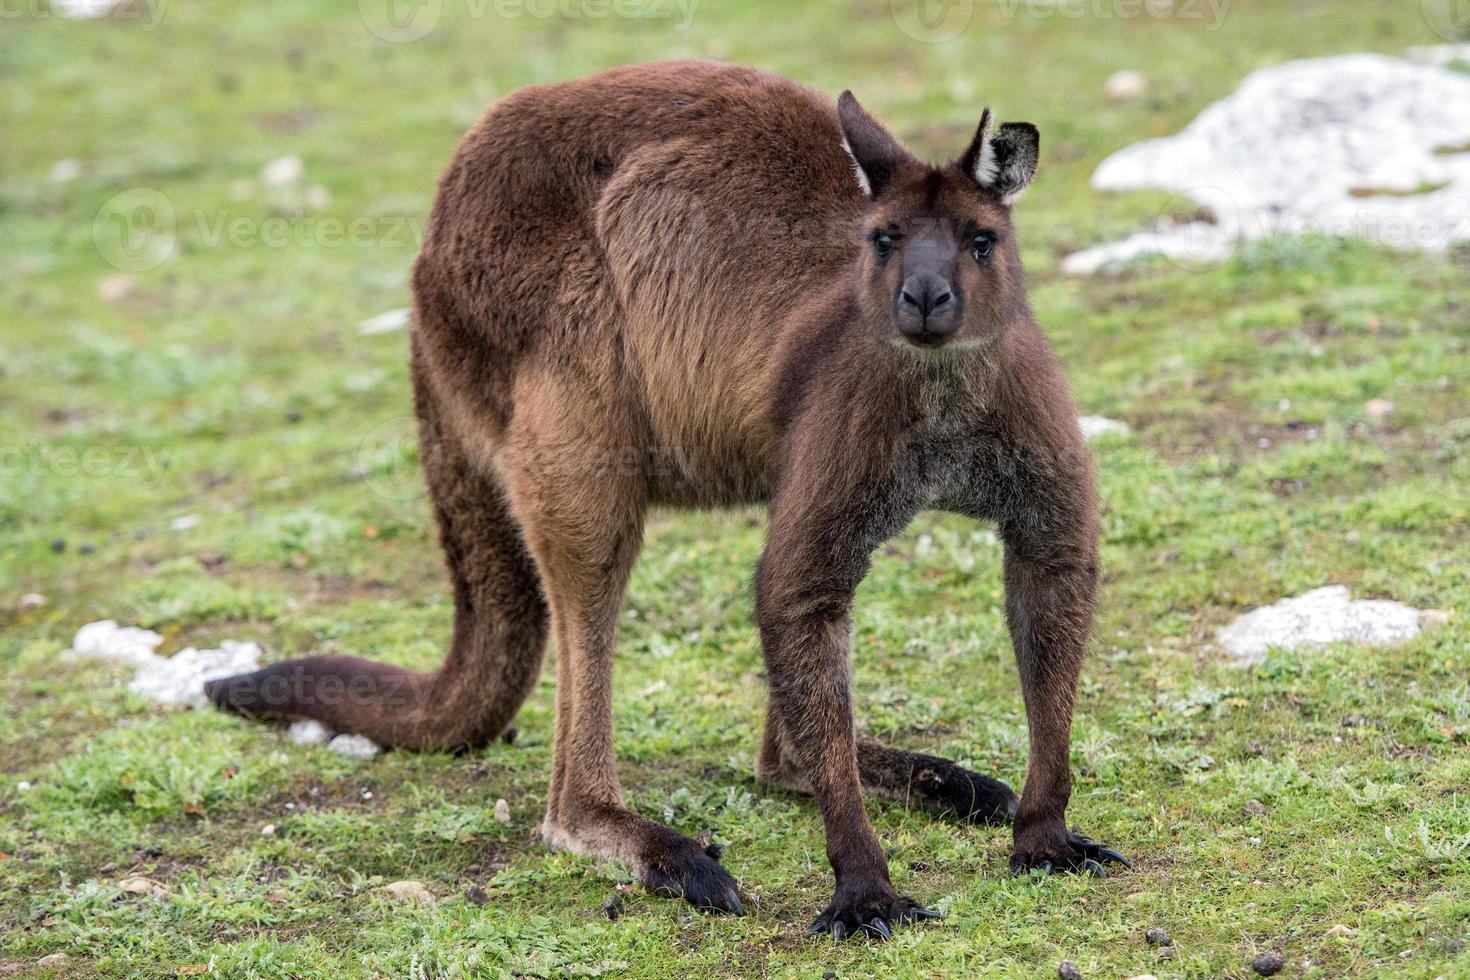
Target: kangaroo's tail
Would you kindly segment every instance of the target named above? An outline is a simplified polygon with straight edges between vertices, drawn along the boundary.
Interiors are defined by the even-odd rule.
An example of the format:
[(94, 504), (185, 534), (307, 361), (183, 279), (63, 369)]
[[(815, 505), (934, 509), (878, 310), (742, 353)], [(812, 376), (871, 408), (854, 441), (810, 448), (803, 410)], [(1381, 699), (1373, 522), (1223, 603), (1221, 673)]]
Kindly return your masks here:
[(519, 526), (493, 476), (472, 464), (441, 420), (416, 355), (414, 370), (421, 457), (453, 585), (455, 604), (453, 637), (447, 659), (437, 671), (422, 673), (348, 656), (311, 656), (206, 684), (206, 696), (222, 709), (271, 720), (315, 719), (332, 731), (363, 735), (387, 747), (460, 750), (486, 744), (503, 734), (539, 678), (547, 636), (548, 614), (539, 575), (523, 540)]

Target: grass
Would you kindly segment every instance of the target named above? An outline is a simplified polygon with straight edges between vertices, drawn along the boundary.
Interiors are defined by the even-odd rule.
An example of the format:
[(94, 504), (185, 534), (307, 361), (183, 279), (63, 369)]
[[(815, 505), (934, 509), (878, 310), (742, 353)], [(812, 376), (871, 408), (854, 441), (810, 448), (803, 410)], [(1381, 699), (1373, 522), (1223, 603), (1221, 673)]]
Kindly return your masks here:
[[(920, 44), (898, 29), (887, 4), (702, 3), (691, 20), (493, 16), (494, 6), (447, 2), (433, 31), (413, 43), (380, 41), (351, 4), (210, 2), (168, 4), (158, 16), (76, 24), (45, 13), (0, 22), (0, 586), (0, 967), (72, 976), (227, 976), (1047, 976), (1068, 959), (1090, 976), (1246, 976), (1257, 952), (1281, 951), (1293, 976), (1470, 976), (1470, 370), (1470, 254), (1411, 255), (1326, 239), (1264, 241), (1206, 270), (1151, 263), (1114, 277), (1074, 281), (1055, 269), (1066, 252), (1134, 230), (1166, 206), (1168, 195), (1097, 196), (1086, 178), (1103, 155), (1138, 138), (1175, 131), (1252, 68), (1297, 57), (1434, 42), (1415, 4), (1235, 2), (1216, 31), (1181, 17), (1044, 16), (1038, 6), (980, 4), (957, 41)], [(461, 757), (401, 754), (354, 762), (213, 713), (165, 711), (127, 693), (119, 668), (58, 660), (78, 625), (104, 617), (161, 630), (168, 651), (232, 637), (260, 641), (272, 657), (338, 650), (425, 668), (445, 649), (452, 610), (411, 452), (404, 334), (358, 335), (357, 321), (407, 303), (406, 276), (439, 168), (486, 102), (516, 87), (634, 60), (700, 54), (758, 63), (834, 93), (850, 86), (921, 149), (957, 153), (984, 102), (1043, 129), (1043, 171), (1017, 212), (1036, 310), (1067, 364), (1083, 410), (1129, 420), (1135, 436), (1099, 440), (1107, 582), (1075, 729), (1073, 821), (1137, 859), (1135, 870), (1103, 880), (1007, 876), (1008, 831), (949, 825), (877, 801), (869, 805), (899, 887), (949, 916), (882, 946), (808, 941), (801, 929), (830, 896), (816, 809), (753, 779), (763, 693), (747, 583), (762, 540), (762, 514), (661, 515), (652, 523), (619, 637), (616, 732), (632, 804), (688, 833), (712, 830), (753, 902), (745, 919), (712, 918), (633, 890), (615, 923), (600, 908), (625, 871), (546, 851), (536, 840), (550, 757), (550, 679), (523, 710), (519, 741)], [(983, 527), (927, 515), (881, 553), (856, 607), (856, 681), (864, 728), (1020, 783), (1026, 732), (1002, 617), (998, 551)], [(1239, 611), (1328, 583), (1451, 612), (1450, 624), (1397, 649), (1276, 653), (1250, 672), (1227, 667), (1209, 640)], [(115, 213), (174, 233), (168, 257), (116, 236)], [(1144, 99), (1107, 103), (1102, 80), (1124, 66), (1151, 76)], [(423, 907), (391, 903), (381, 884), (419, 879), (439, 900)], [(262, 168), (289, 153), (304, 161), (297, 185), (265, 187)], [(1173, 935), (1173, 959), (1145, 944), (1149, 926)], [(167, 889), (156, 898), (121, 892), (138, 875)], [(53, 180), (58, 160), (76, 161), (74, 180)]]

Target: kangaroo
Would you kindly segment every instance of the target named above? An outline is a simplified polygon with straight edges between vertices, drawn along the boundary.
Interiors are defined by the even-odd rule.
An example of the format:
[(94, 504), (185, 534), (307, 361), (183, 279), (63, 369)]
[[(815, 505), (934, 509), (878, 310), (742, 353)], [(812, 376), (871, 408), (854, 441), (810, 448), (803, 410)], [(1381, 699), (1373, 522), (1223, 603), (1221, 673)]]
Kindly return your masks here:
[[(469, 750), (503, 735), (538, 679), (548, 638), (556, 639), (554, 759), (543, 836), (551, 846), (629, 863), (647, 888), (713, 911), (742, 913), (740, 891), (717, 851), (628, 809), (615, 770), (611, 697), (614, 629), (649, 507), (769, 504), (768, 536), (755, 576), (755, 612), (771, 694), (755, 772), (776, 785), (817, 799), (836, 891), (811, 928), (817, 934), (890, 938), (893, 924), (937, 916), (892, 887), (883, 850), (862, 804), (864, 791), (969, 822), (1013, 822), (1012, 870), (1102, 872), (1122, 855), (1068, 829), (1070, 723), (1098, 586), (1097, 518), (1091, 464), (1060, 367), (1028, 309), (1010, 208), (1036, 172), (1040, 136), (1029, 122), (993, 126), (988, 108), (965, 152), (943, 167), (920, 162), (846, 91), (838, 101), (754, 68), (686, 60), (620, 68), (579, 80), (521, 89), (499, 101), (463, 139), (441, 181), (413, 278), (412, 375), (423, 465), (454, 592), (451, 649), (439, 670), (422, 674), (351, 657), (311, 656), (209, 684), (208, 695), (221, 708), (272, 720), (307, 718), (405, 750)], [(1004, 545), (1005, 606), (1028, 719), (1030, 752), (1023, 792), (945, 760), (856, 737), (850, 678), (850, 605), (875, 549), (927, 508), (993, 522)]]

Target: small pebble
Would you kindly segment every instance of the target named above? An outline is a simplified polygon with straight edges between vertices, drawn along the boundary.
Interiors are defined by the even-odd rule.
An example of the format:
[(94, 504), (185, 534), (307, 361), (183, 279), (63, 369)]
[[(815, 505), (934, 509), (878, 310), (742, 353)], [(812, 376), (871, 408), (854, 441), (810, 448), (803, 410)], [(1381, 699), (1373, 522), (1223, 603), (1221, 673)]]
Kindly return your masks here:
[(27, 792), (32, 788), (32, 784), (28, 781), (23, 780), (16, 783), (16, 790), (19, 792)]
[(275, 834), (277, 829), (276, 824), (267, 824), (261, 828), (261, 835), (271, 836)]
[(51, 540), (50, 547), (54, 553), (61, 553), (65, 551), (67, 546), (66, 541), (60, 538)]
[(22, 610), (36, 608), (43, 606), (47, 603), (47, 599), (45, 595), (38, 593), (29, 593), (22, 596), (18, 604)]
[(624, 901), (620, 893), (614, 892), (607, 899), (603, 904), (602, 911), (610, 921), (617, 921), (622, 914), (624, 909)]
[(117, 862), (107, 862), (98, 869), (98, 874), (108, 874), (114, 872), (118, 867)]
[(1058, 965), (1058, 974), (1059, 980), (1083, 980), (1084, 975), (1074, 962), (1068, 961), (1064, 961)]
[(1364, 411), (1367, 416), (1374, 419), (1383, 419), (1394, 412), (1395, 406), (1392, 401), (1384, 399), (1372, 399), (1365, 403)]
[(1448, 610), (1430, 608), (1419, 611), (1419, 624), (1422, 629), (1427, 630), (1436, 629), (1448, 625), (1451, 617)]
[(481, 872), (481, 866), (477, 863), (472, 863), (465, 868), (463, 873), (468, 876), (476, 875)]
[(1245, 804), (1243, 809), (1246, 816), (1250, 818), (1265, 817), (1268, 813), (1268, 809), (1261, 801), (1254, 799), (1250, 799)]
[(36, 966), (44, 968), (55, 967), (63, 965), (68, 962), (69, 956), (64, 952), (57, 952), (42, 957), (36, 961)]
[(1135, 98), (1143, 94), (1148, 89), (1148, 79), (1141, 73), (1135, 70), (1124, 69), (1114, 72), (1104, 83), (1104, 93), (1107, 98), (1114, 101), (1121, 101)]
[(1172, 937), (1164, 930), (1159, 928), (1151, 928), (1146, 931), (1145, 938), (1149, 945), (1159, 947), (1171, 946), (1173, 943)]
[(1355, 934), (1357, 931), (1344, 924), (1339, 923), (1329, 929), (1326, 934), (1330, 936), (1341, 937), (1349, 937)]
[(508, 801), (502, 798), (497, 800), (494, 806), (494, 818), (498, 823), (506, 824), (510, 822), (511, 816)]
[(489, 899), (488, 895), (481, 886), (474, 884), (470, 884), (465, 891), (465, 896), (468, 901), (477, 906), (482, 906), (486, 904)]
[(435, 900), (433, 895), (420, 881), (404, 880), (391, 883), (384, 886), (383, 890), (396, 900), (408, 904), (432, 904)]
[(141, 849), (141, 856), (149, 858), (157, 858), (162, 856), (164, 852), (164, 848), (160, 845), (154, 844)]
[(1267, 977), (1272, 976), (1279, 972), (1285, 965), (1285, 959), (1281, 954), (1274, 952), (1264, 952), (1257, 956), (1250, 965), (1256, 974)]

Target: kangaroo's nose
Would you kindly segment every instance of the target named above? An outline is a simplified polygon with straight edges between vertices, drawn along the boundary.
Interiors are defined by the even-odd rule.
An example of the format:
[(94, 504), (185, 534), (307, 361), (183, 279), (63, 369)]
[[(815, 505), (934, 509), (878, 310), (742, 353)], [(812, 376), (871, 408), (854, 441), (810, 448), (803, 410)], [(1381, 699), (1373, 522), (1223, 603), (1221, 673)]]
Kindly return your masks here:
[(942, 276), (932, 272), (918, 272), (904, 280), (904, 284), (898, 293), (898, 316), (901, 331), (907, 334), (938, 338), (952, 334), (958, 325), (958, 317), (949, 315), (956, 305), (950, 283)]
[[(934, 273), (925, 272), (910, 276), (904, 282), (900, 292), (899, 303), (902, 311), (918, 318), (920, 327), (926, 326), (929, 319), (946, 311), (955, 303), (950, 285), (946, 279)], [(928, 325), (932, 331), (934, 325)]]

